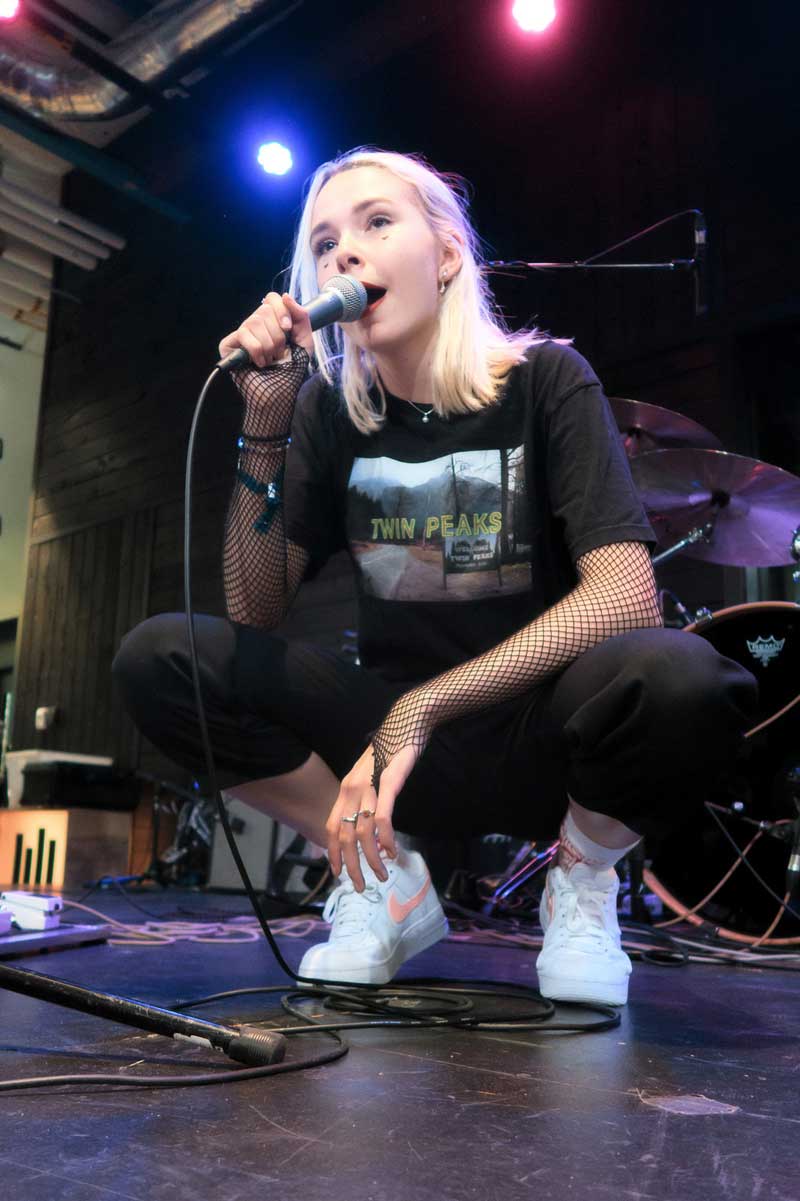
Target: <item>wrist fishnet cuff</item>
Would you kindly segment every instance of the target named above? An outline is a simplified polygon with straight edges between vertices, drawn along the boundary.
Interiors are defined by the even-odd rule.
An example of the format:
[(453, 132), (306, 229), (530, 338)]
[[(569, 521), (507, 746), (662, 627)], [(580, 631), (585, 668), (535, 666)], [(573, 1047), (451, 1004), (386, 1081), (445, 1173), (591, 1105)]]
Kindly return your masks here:
[(227, 514), (223, 558), (223, 577), (228, 617), (235, 622), (271, 629), (283, 619), (305, 573), (309, 554), (286, 539), (283, 516), (283, 484), (286, 453), (297, 394), (308, 373), (309, 358), (303, 347), (293, 346), (291, 360), (262, 369), (249, 368), (233, 373), (234, 382), (245, 403), (235, 486)]

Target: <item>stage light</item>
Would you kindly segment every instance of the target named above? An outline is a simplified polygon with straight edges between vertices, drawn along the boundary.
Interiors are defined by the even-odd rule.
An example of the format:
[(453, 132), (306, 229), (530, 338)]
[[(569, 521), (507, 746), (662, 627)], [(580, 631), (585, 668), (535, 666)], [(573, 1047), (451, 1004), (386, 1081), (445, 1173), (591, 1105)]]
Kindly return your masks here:
[(0, 19), (10, 20), (17, 16), (19, 9), (19, 0), (0, 0)]
[(554, 0), (517, 0), (512, 10), (512, 14), (522, 30), (526, 32), (541, 32), (549, 26), (555, 18), (556, 12)]
[(266, 173), (276, 175), (284, 175), (293, 167), (293, 161), (290, 151), (284, 146), (276, 141), (261, 145), (258, 152), (258, 162)]

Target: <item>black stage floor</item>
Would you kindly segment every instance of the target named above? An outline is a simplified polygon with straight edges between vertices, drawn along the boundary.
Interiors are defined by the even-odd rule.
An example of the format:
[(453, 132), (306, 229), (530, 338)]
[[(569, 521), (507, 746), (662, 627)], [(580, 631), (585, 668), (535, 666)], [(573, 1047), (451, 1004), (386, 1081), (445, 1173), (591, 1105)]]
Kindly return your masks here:
[[(800, 1024), (796, 977), (790, 973), (700, 964), (676, 969), (638, 963), (620, 1028), (590, 1035), (378, 1029), (353, 1031), (350, 1054), (332, 1065), (269, 1079), (185, 1089), (86, 1086), (0, 1093), (0, 1158), (6, 1193), (17, 1201), (119, 1201), (261, 1201), (266, 1194), (290, 1201), (436, 1201), (467, 1198), (710, 1201), (799, 1201)], [(141, 1071), (196, 1072), (234, 1066), (203, 1048), (182, 1045), (4, 991), (1, 995), (0, 1078), (85, 1071)], [(283, 982), (264, 943), (241, 946), (186, 944), (156, 948), (92, 946), (9, 961), (11, 965), (162, 1005), (217, 990)], [(512, 947), (483, 947), (447, 942), (417, 958), (414, 973), (534, 983), (533, 952)], [(248, 912), (244, 898), (173, 891), (136, 895), (152, 912)], [(277, 1016), (274, 999), (246, 997), (198, 1011), (232, 1022)], [(92, 904), (124, 920), (144, 920), (118, 895), (94, 894)], [(291, 1043), (289, 1055), (325, 1046), (318, 1035)], [(297, 963), (306, 943), (286, 939), (286, 953)]]

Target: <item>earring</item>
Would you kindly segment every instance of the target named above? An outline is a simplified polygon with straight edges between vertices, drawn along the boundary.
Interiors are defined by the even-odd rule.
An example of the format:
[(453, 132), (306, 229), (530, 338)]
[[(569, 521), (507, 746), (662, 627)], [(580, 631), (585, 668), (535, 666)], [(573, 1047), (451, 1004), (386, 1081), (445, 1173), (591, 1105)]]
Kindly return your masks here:
[(446, 289), (445, 285), (447, 278), (446, 272), (442, 272), (440, 279), (441, 280), (439, 290), (440, 295), (444, 295)]

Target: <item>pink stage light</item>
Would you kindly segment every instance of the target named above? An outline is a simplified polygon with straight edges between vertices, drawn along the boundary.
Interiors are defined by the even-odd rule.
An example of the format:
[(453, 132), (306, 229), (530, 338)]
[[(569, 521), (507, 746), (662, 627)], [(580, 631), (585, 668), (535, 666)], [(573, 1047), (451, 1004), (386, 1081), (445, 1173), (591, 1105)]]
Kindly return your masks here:
[(511, 13), (522, 30), (526, 32), (542, 32), (555, 20), (556, 12), (554, 0), (516, 0)]
[(0, 19), (10, 20), (17, 16), (19, 9), (19, 0), (0, 0)]

